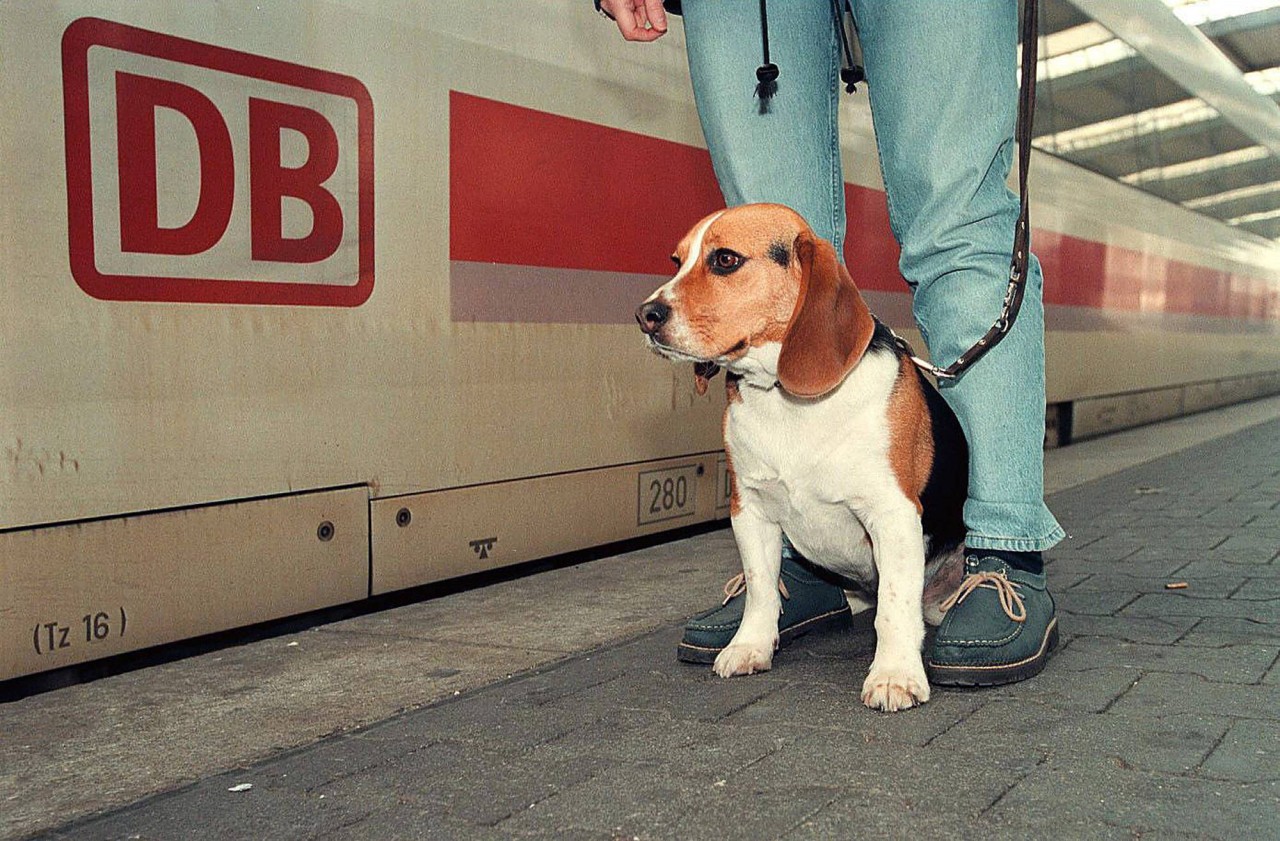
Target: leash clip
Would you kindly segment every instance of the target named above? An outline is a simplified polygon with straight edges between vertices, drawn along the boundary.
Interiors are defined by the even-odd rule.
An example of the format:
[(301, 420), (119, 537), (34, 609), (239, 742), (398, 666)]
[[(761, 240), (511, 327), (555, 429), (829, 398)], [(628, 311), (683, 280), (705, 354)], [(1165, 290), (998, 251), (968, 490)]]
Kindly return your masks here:
[(901, 352), (909, 358), (918, 368), (940, 380), (953, 379), (957, 376), (956, 372), (941, 368), (924, 359), (917, 355), (911, 345), (888, 325), (882, 325), (888, 330), (893, 340)]

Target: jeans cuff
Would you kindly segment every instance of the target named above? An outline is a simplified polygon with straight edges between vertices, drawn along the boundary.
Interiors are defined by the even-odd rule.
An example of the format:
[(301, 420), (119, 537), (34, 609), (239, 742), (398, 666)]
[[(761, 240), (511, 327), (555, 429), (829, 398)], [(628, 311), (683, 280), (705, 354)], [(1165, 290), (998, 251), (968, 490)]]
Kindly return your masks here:
[(1059, 543), (1066, 535), (1061, 526), (1056, 525), (1047, 535), (1038, 538), (1020, 537), (995, 537), (975, 534), (971, 532), (966, 535), (966, 548), (971, 549), (990, 549), (1012, 551), (1045, 551)]
[(1031, 503), (991, 502), (976, 500), (971, 497), (964, 505), (964, 517), (967, 528), (966, 545), (972, 549), (992, 549), (1014, 551), (1045, 551), (1058, 543), (1067, 535), (1043, 502)]

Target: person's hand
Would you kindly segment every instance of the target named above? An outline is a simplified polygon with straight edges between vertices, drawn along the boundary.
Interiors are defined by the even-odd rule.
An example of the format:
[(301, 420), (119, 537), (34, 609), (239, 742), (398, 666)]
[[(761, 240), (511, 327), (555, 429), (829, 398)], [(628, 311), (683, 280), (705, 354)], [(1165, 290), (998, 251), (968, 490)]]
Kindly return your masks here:
[(613, 18), (623, 38), (629, 41), (652, 42), (666, 34), (668, 29), (665, 11), (661, 0), (600, 0), (599, 7)]

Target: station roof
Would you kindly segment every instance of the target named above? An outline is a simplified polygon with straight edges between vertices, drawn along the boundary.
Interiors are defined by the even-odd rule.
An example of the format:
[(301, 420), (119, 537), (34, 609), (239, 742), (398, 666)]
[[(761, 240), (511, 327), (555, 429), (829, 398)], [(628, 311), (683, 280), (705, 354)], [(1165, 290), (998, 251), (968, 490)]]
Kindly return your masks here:
[(1042, 0), (1035, 147), (1265, 238), (1280, 242), (1280, 0)]

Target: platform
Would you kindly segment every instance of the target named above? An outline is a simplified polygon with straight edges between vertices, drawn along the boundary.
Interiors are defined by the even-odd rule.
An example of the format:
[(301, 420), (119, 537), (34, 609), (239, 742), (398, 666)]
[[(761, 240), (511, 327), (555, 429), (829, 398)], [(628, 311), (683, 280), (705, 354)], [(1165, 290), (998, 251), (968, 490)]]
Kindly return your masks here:
[(1050, 555), (1049, 579), (1060, 608), (1064, 644), (1041, 676), (1021, 685), (981, 691), (936, 691), (924, 708), (894, 715), (872, 713), (857, 701), (874, 642), (865, 614), (851, 631), (809, 636), (779, 653), (771, 673), (726, 681), (673, 659), (682, 619), (711, 603), (737, 561), (727, 529), (235, 646), (0, 703), (0, 838), (147, 839), (633, 838), (1040, 837), (1276, 838), (1280, 809), (1280, 397), (1072, 445), (1048, 453), (1049, 503), (1072, 536)]

